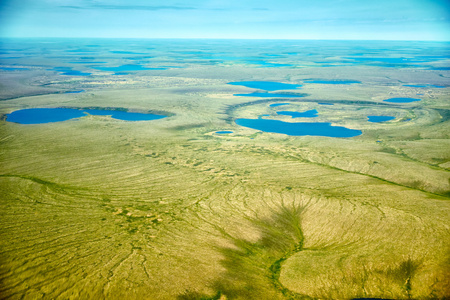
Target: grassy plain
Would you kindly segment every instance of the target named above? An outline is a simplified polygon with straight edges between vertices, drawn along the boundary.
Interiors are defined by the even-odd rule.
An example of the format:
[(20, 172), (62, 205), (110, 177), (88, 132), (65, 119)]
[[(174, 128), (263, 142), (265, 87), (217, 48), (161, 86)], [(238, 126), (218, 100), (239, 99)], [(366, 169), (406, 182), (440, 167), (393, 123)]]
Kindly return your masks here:
[[(298, 68), (261, 68), (237, 65), (222, 65), (139, 72), (142, 75), (77, 77), (50, 75), (18, 82), (17, 97), (7, 86), (2, 93), (6, 100), (0, 102), (0, 113), (6, 114), (18, 109), (34, 107), (117, 107), (139, 112), (168, 112), (169, 118), (147, 122), (124, 122), (105, 116), (89, 116), (64, 122), (32, 125), (10, 123), (3, 119), (0, 124), (0, 206), (0, 296), (6, 299), (340, 299), (367, 298), (410, 299), (442, 299), (450, 297), (450, 238), (448, 89), (420, 89), (423, 101), (409, 104), (385, 104), (382, 99), (414, 95), (419, 90), (391, 84), (398, 81), (442, 83), (442, 71), (370, 67)], [(260, 132), (234, 124), (234, 118), (255, 118), (261, 114), (273, 114), (278, 108), (268, 107), (274, 102), (290, 102), (289, 109), (295, 111), (320, 108), (318, 120), (362, 130), (363, 134), (355, 138), (297, 137)], [(339, 78), (362, 80), (359, 85), (305, 85), (300, 91), (310, 96), (294, 99), (266, 99), (232, 96), (255, 90), (226, 84), (231, 81), (250, 80), (272, 80), (299, 84), (306, 78), (335, 78), (337, 73)], [(84, 93), (23, 96), (22, 90), (33, 90), (33, 80), (49, 82), (53, 93), (66, 88), (85, 89)], [(386, 123), (367, 123), (367, 115), (392, 115), (397, 119)], [(214, 134), (218, 130), (233, 130), (229, 135)], [(283, 121), (297, 121), (285, 116), (278, 116)], [(334, 106), (320, 106), (323, 101)]]

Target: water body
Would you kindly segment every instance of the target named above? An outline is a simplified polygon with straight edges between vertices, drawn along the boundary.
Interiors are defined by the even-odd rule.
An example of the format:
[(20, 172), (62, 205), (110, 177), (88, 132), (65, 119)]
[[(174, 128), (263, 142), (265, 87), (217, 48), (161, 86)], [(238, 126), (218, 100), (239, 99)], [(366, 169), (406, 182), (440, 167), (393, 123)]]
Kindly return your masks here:
[(332, 137), (347, 138), (361, 135), (362, 131), (339, 126), (332, 126), (331, 123), (306, 123), (308, 122), (292, 123), (277, 120), (263, 119), (238, 119), (234, 122), (239, 125), (261, 131), (275, 133), (285, 134), (291, 136), (321, 136)]
[(148, 53), (144, 53), (129, 51), (109, 51), (110, 53), (119, 54), (134, 54), (141, 55), (146, 54)]
[(138, 113), (132, 113), (123, 111), (107, 110), (84, 109), (66, 108), (34, 108), (30, 109), (18, 110), (8, 114), (6, 119), (7, 121), (22, 124), (38, 124), (59, 122), (81, 117), (86, 116), (86, 113), (94, 115), (110, 115), (112, 118), (127, 121), (147, 121), (165, 118), (166, 116), (162, 115)]
[(64, 93), (68, 94), (79, 93), (85, 92), (85, 90), (78, 90), (76, 91), (67, 91)]
[(429, 84), (423, 85), (416, 85), (412, 84), (414, 85), (402, 85), (406, 87), (423, 88), (431, 88), (429, 87), (436, 88), (446, 88), (446, 86), (433, 85)]
[(15, 71), (30, 70), (27, 68), (23, 68), (7, 67), (0, 67), (0, 70), (9, 71)]
[[(166, 70), (166, 68), (151, 68), (143, 67), (142, 65), (134, 64), (127, 64), (125, 65), (118, 66), (116, 67), (95, 67), (95, 69), (103, 71), (122, 72), (134, 71), (153, 70)], [(129, 73), (123, 73), (119, 75), (124, 75)]]
[(307, 83), (324, 84), (350, 84), (361, 83), (360, 81), (354, 80), (306, 80), (303, 82)]
[(429, 70), (450, 70), (450, 67), (430, 67)]
[(332, 103), (317, 103), (320, 105), (326, 105), (330, 106), (331, 105), (335, 105)]
[(395, 117), (391, 116), (368, 116), (368, 121), (370, 122), (377, 123), (389, 121), (395, 119)]
[(272, 103), (274, 104), (270, 104), (269, 107), (276, 107), (285, 105), (289, 105), (291, 103)]
[(294, 94), (284, 93), (283, 94), (279, 93), (262, 93), (254, 92), (256, 93), (242, 94), (234, 94), (234, 96), (254, 97), (273, 98), (289, 98), (304, 97), (305, 95), (298, 94)]
[(279, 115), (285, 115), (290, 116), (293, 118), (309, 118), (318, 117), (318, 111), (315, 109), (311, 110), (309, 110), (304, 112), (300, 112), (284, 111), (280, 111), (276, 113)]
[(256, 89), (259, 89), (267, 91), (285, 90), (292, 89), (296, 89), (301, 87), (303, 85), (297, 84), (291, 84), (278, 82), (262, 81), (243, 81), (241, 82), (230, 82), (227, 84), (234, 85), (238, 85)]
[(234, 132), (232, 131), (217, 131), (214, 133), (219, 134), (230, 134)]
[(407, 103), (419, 101), (422, 99), (412, 98), (390, 98), (382, 101), (385, 101), (383, 102), (400, 103)]

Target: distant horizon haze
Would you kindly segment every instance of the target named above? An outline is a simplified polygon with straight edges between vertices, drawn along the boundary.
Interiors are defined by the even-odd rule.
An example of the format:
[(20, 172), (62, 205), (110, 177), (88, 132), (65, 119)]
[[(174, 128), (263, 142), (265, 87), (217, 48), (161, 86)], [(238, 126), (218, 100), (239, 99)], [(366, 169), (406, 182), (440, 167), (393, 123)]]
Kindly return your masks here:
[(175, 0), (130, 0), (126, 2), (117, 0), (63, 0), (2, 0), (0, 4), (0, 37), (79, 38), (143, 38), (198, 39), (275, 39), (298, 40), (345, 40), (450, 41), (450, 0), (384, 0), (370, 1), (348, 0), (322, 0), (318, 1), (296, 0), (281, 0), (277, 1), (265, 0), (228, 1), (208, 0), (190, 0), (182, 2)]

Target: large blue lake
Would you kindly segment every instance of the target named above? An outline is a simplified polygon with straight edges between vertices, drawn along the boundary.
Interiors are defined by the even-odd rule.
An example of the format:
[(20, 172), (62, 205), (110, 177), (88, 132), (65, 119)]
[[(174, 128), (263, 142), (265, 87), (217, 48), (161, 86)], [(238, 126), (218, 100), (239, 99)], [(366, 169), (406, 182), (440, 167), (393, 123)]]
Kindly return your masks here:
[(8, 114), (6, 119), (7, 121), (22, 124), (37, 124), (57, 122), (66, 121), (71, 119), (83, 117), (87, 114), (96, 115), (110, 115), (112, 118), (127, 121), (146, 121), (164, 118), (167, 116), (152, 114), (127, 112), (123, 111), (109, 110), (85, 109), (64, 108), (34, 108), (28, 109), (18, 110)]
[(240, 82), (230, 82), (227, 84), (234, 85), (238, 85), (256, 89), (259, 89), (269, 91), (283, 90), (292, 89), (296, 89), (302, 86), (303, 85), (297, 84), (290, 84), (277, 82), (263, 81), (242, 81)]
[(266, 132), (278, 133), (293, 136), (318, 136), (335, 137), (344, 138), (357, 136), (362, 134), (362, 131), (339, 126), (332, 126), (331, 123), (309, 123), (305, 122), (293, 123), (267, 119), (236, 119), (236, 124), (246, 127)]

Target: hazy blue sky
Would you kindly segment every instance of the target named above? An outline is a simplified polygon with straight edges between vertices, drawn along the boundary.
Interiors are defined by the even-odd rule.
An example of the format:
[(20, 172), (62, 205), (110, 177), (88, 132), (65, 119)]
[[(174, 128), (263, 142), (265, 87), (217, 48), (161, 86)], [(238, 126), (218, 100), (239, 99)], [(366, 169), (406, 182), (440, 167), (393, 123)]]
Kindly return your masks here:
[(450, 40), (450, 0), (183, 0), (28, 0), (0, 0), (0, 36), (35, 37), (112, 37), (177, 38), (265, 38), (298, 39), (356, 39), (413, 40)]

